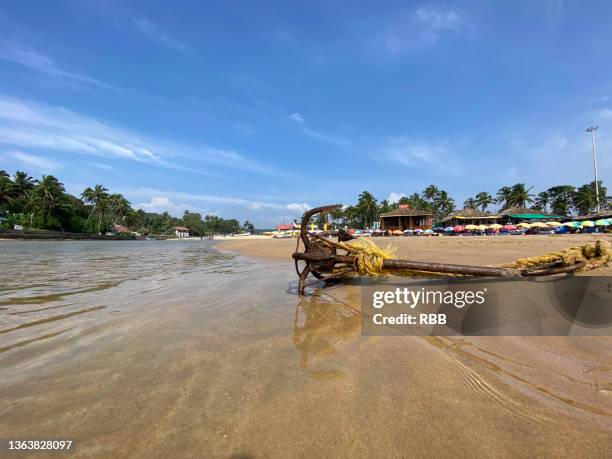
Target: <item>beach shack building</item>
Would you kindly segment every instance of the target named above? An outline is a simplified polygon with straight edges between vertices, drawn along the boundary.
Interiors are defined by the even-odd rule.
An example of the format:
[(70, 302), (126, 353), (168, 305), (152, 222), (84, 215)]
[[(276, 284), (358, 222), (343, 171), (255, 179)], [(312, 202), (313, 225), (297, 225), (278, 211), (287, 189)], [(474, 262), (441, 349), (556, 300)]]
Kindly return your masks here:
[(175, 236), (179, 238), (188, 238), (190, 234), (189, 233), (189, 228), (182, 226), (178, 226), (174, 228), (175, 232)]
[(407, 208), (409, 207), (400, 207), (392, 211), (381, 214), (379, 218), (379, 226), (382, 231), (389, 231), (398, 230), (402, 231), (408, 229), (412, 230), (419, 229), (423, 229), (423, 230), (431, 228), (433, 215), (431, 212), (422, 210)]
[(567, 220), (568, 216), (551, 214), (535, 209), (530, 209), (522, 207), (512, 207), (501, 212), (502, 223), (507, 224), (507, 223), (516, 224), (521, 222), (550, 221), (558, 221)]
[(573, 221), (580, 221), (589, 220), (594, 221), (602, 219), (612, 219), (612, 209), (604, 209), (604, 210), (597, 212), (584, 215), (575, 216), (567, 219)]
[(276, 231), (282, 232), (285, 231), (289, 231), (293, 230), (293, 225), (291, 224), (280, 224), (276, 226)]
[(498, 214), (494, 214), (469, 208), (465, 208), (462, 210), (451, 214), (443, 218), (439, 223), (440, 226), (449, 227), (471, 225), (483, 225), (500, 224), (502, 217)]

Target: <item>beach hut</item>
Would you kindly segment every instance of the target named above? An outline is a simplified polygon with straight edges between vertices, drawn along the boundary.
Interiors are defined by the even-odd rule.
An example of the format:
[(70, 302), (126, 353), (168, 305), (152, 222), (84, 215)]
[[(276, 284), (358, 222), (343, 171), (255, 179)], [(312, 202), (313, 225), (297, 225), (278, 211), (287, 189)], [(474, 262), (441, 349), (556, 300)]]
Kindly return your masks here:
[(467, 225), (477, 225), (499, 223), (501, 219), (500, 215), (479, 211), (474, 209), (464, 208), (463, 210), (450, 214), (439, 222), (447, 226), (465, 226), (467, 230)]
[(189, 237), (189, 228), (182, 226), (178, 226), (174, 228), (175, 234), (176, 237), (181, 238), (185, 238)]
[(400, 232), (406, 229), (427, 229), (432, 227), (432, 212), (415, 209), (412, 209), (408, 207), (400, 207), (392, 211), (381, 214), (379, 220), (380, 228), (385, 231), (390, 231), (399, 230)]
[(512, 207), (501, 212), (502, 223), (510, 223), (515, 224), (526, 221), (530, 222), (547, 220), (547, 221), (568, 219), (566, 216), (550, 214), (544, 212), (536, 209), (530, 209), (522, 207)]

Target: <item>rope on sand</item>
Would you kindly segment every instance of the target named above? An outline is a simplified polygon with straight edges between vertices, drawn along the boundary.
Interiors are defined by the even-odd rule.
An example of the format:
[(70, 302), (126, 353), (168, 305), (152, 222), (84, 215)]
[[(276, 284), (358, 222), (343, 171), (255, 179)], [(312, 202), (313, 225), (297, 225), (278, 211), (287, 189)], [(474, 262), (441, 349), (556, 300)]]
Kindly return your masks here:
[[(603, 240), (548, 253), (543, 255), (518, 259), (500, 267), (519, 269), (535, 267), (550, 264), (556, 264), (563, 267), (575, 265), (576, 262), (585, 261), (585, 265), (577, 271), (587, 271), (605, 266), (610, 261), (611, 255), (610, 244)], [(363, 238), (346, 242), (337, 242), (321, 238), (321, 242), (334, 248), (344, 250), (354, 256), (354, 269), (358, 274), (372, 277), (391, 274), (389, 270), (383, 269), (383, 263), (385, 259), (394, 259), (395, 249), (389, 244), (384, 250), (377, 246), (372, 240)], [(446, 273), (426, 272), (403, 270), (391, 272), (395, 275), (411, 276), (416, 274), (434, 276), (450, 276)]]

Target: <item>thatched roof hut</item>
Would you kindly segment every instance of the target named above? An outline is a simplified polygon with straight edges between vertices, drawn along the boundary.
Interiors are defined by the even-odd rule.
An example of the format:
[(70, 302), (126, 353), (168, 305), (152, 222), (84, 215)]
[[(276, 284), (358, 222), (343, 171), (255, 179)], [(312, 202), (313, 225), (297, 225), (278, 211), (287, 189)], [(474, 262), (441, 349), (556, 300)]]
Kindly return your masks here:
[(498, 223), (501, 219), (500, 215), (469, 208), (464, 208), (463, 210), (455, 212), (443, 218), (440, 223), (445, 226), (452, 226), (472, 224), (477, 225), (489, 225), (494, 223)]
[(398, 230), (402, 231), (405, 229), (429, 229), (432, 225), (432, 212), (423, 210), (409, 208), (407, 207), (400, 207), (392, 211), (381, 214), (379, 218), (380, 226), (380, 230)]

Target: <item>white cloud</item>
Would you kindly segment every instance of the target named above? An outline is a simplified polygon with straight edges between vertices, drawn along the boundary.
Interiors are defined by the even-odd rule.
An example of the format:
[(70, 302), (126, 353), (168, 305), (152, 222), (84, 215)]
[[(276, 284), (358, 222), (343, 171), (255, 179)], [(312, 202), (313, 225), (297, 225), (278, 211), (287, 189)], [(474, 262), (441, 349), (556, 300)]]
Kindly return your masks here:
[(401, 192), (400, 193), (396, 192), (391, 192), (388, 197), (387, 200), (389, 203), (397, 203), (401, 198), (406, 196), (406, 194)]
[(308, 210), (312, 208), (312, 206), (306, 203), (300, 203), (302, 204), (296, 203), (286, 204), (287, 209), (295, 213), (299, 213), (302, 214)]
[(296, 112), (291, 114), (287, 117), (293, 121), (300, 123), (304, 123), (305, 120), (304, 119), (302, 115)]
[(462, 11), (450, 9), (442, 10), (425, 7), (421, 7), (408, 13), (397, 14), (384, 25), (380, 34), (376, 35), (371, 44), (377, 50), (389, 55), (396, 56), (436, 44), (441, 38), (459, 34), (468, 30), (469, 26), (466, 15)]
[(184, 210), (188, 209), (188, 206), (184, 204), (177, 204), (172, 201), (169, 197), (165, 196), (151, 196), (149, 203), (141, 203), (136, 205), (136, 207), (144, 210), (147, 212), (153, 212), (160, 213), (167, 212), (174, 216), (180, 216), (183, 214)]
[(153, 200), (153, 198), (163, 198), (188, 203), (224, 204), (226, 205), (237, 206), (252, 210), (282, 210), (289, 211), (292, 215), (297, 216), (302, 214), (307, 210), (311, 208), (310, 204), (304, 203), (277, 203), (253, 200), (242, 198), (229, 196), (202, 194), (194, 194), (182, 192), (160, 190), (142, 187), (144, 188), (121, 190), (123, 194), (136, 197), (144, 197)]
[(70, 72), (59, 68), (51, 58), (40, 53), (28, 46), (4, 39), (0, 39), (0, 60), (9, 61), (23, 66), (51, 77), (62, 78), (103, 87), (116, 89), (115, 87), (106, 83), (90, 77)]
[(148, 19), (143, 17), (134, 19), (133, 24), (136, 29), (151, 40), (170, 49), (181, 52), (188, 52), (190, 49), (188, 45), (172, 37), (162, 30), (155, 24)]
[(604, 119), (608, 119), (612, 118), (612, 110), (610, 109), (602, 109), (599, 113), (599, 117)]
[(44, 172), (54, 171), (57, 170), (62, 169), (63, 166), (59, 163), (44, 157), (34, 155), (21, 152), (12, 152), (8, 154), (13, 158), (13, 159), (22, 164)]
[(108, 164), (96, 162), (93, 162), (90, 164), (97, 168), (105, 170), (114, 170), (114, 168)]
[[(120, 159), (139, 162), (161, 167), (186, 171), (209, 175), (217, 175), (199, 169), (195, 163), (205, 163), (266, 174), (279, 174), (274, 167), (265, 165), (246, 157), (235, 151), (213, 148), (206, 146), (193, 146), (148, 136), (81, 114), (66, 109), (0, 95), (0, 143), (27, 148), (37, 148), (89, 155), (109, 159)], [(192, 164), (177, 163), (179, 158)]]

